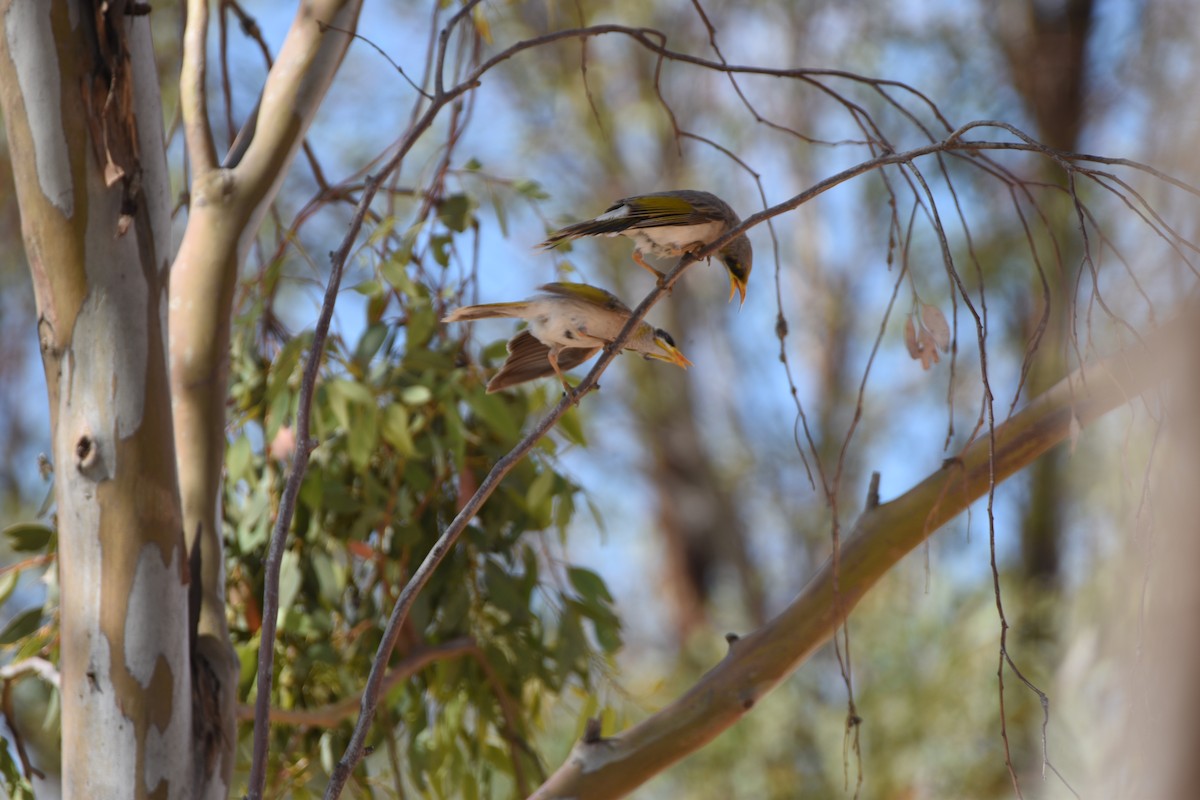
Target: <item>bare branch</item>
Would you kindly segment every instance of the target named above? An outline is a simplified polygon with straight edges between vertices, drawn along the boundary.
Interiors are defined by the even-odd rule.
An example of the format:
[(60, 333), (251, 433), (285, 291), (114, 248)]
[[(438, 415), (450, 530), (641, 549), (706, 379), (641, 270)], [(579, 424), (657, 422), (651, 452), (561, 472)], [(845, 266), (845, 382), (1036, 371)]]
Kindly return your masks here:
[(187, 149), (197, 175), (204, 175), (217, 167), (217, 158), (208, 113), (206, 89), (207, 61), (206, 41), (208, 20), (208, 0), (188, 0), (186, 9), (187, 17), (183, 42), (183, 55), (180, 82), (180, 103)]
[(355, 29), (361, 5), (360, 0), (324, 0), (320, 2), (302, 4), (265, 82), (257, 113), (252, 137), (235, 169), (240, 191), (251, 206), (262, 211), (262, 198), (273, 194), (295, 152), (301, 145), (305, 131), (325, 96), (351, 39), (345, 32)]

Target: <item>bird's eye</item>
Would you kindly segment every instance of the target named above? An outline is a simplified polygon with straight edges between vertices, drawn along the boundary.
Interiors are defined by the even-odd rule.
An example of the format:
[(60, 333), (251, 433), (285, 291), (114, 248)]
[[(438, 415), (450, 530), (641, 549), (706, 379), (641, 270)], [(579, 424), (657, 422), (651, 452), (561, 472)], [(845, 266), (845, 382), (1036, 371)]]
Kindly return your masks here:
[(662, 340), (672, 347), (676, 347), (675, 341), (674, 341), (672, 336), (662, 329), (656, 329), (655, 333), (657, 338)]

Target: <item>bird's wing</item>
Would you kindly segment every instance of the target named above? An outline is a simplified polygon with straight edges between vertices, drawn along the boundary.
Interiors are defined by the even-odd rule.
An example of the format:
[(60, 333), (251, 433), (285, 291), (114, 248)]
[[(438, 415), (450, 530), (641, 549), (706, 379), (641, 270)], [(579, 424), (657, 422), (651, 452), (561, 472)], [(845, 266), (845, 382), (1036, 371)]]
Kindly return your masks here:
[[(487, 388), (488, 394), (531, 380), (552, 375), (554, 371), (548, 360), (549, 348), (526, 330), (516, 335), (508, 344), (509, 355), (501, 368), (489, 382)], [(566, 371), (588, 360), (598, 352), (599, 348), (568, 348), (560, 351), (558, 358), (560, 369)]]
[(611, 293), (603, 289), (586, 284), (578, 283), (556, 282), (542, 285), (539, 290), (555, 296), (570, 298), (582, 301), (594, 306), (628, 315), (632, 312), (621, 300)]
[(540, 247), (551, 248), (565, 240), (588, 236), (619, 234), (631, 229), (700, 224), (714, 220), (737, 221), (737, 216), (725, 202), (711, 193), (695, 190), (673, 190), (659, 193), (627, 197), (617, 201), (598, 217), (567, 226), (554, 232)]
[(627, 227), (641, 228), (677, 225), (693, 225), (724, 218), (721, 211), (708, 197), (720, 202), (716, 197), (695, 191), (679, 191), (629, 197), (618, 201), (610, 211), (614, 211), (623, 207), (628, 209), (621, 218), (628, 223)]

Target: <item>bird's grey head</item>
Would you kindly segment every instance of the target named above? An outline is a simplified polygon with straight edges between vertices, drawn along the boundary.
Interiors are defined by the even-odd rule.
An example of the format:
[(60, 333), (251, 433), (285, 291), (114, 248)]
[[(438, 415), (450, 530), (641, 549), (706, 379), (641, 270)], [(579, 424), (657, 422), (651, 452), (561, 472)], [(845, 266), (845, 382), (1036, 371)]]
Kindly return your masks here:
[(725, 266), (729, 274), (731, 285), (730, 300), (735, 292), (740, 294), (743, 303), (745, 298), (748, 279), (752, 269), (753, 251), (750, 241), (747, 236), (743, 234), (732, 241), (718, 253), (718, 257)]

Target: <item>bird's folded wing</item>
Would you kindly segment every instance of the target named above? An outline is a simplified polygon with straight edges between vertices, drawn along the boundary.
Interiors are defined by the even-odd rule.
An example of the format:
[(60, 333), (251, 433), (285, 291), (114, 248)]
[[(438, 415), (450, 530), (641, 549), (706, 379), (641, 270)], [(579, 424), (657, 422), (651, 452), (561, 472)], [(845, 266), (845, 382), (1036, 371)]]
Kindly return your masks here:
[(603, 289), (586, 284), (576, 283), (555, 282), (542, 285), (539, 290), (553, 295), (575, 299), (610, 310), (622, 312), (627, 315), (631, 313), (629, 308), (621, 300), (611, 293)]
[[(516, 335), (508, 344), (509, 355), (501, 368), (487, 385), (487, 392), (492, 393), (531, 380), (552, 375), (554, 371), (548, 359), (549, 348), (526, 330)], [(601, 348), (566, 348), (559, 353), (558, 362), (561, 370), (566, 371), (592, 358)]]
[(716, 211), (697, 206), (678, 196), (666, 195), (648, 195), (623, 199), (612, 210), (625, 206), (627, 210), (622, 217), (630, 227), (640, 228), (679, 225), (692, 225), (721, 218)]

